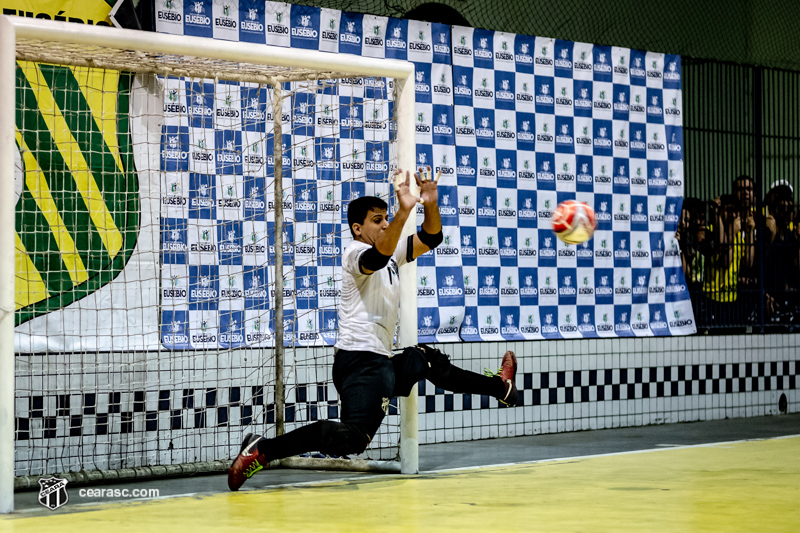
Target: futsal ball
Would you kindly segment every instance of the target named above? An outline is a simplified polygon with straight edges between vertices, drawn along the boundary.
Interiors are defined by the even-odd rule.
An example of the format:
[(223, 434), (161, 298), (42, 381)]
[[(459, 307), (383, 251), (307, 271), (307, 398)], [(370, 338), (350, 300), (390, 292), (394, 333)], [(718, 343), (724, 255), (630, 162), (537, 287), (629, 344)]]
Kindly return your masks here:
[(590, 206), (585, 203), (573, 200), (568, 200), (559, 204), (554, 211), (552, 219), (553, 230), (557, 237), (567, 244), (580, 244), (590, 239), (596, 228), (596, 219), (594, 211)]

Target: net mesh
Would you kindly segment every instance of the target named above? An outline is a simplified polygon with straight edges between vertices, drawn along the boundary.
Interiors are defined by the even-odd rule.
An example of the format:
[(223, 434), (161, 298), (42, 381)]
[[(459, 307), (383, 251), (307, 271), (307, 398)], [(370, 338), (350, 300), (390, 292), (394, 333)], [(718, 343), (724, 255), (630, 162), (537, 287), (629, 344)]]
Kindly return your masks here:
[(180, 77), (217, 79), (261, 83), (297, 82), (321, 79), (336, 79), (349, 77), (346, 73), (333, 71), (321, 72), (317, 70), (250, 63), (197, 56), (144, 52), (140, 50), (59, 42), (47, 42), (45, 47), (42, 40), (24, 39), (17, 40), (17, 58), (34, 62), (55, 63), (94, 68), (141, 73), (150, 73)]
[[(136, 71), (165, 73), (134, 77), (116, 70), (17, 61), (17, 255), (16, 418), (16, 476), (216, 462), (234, 457), (245, 433), (276, 435), (276, 332), (283, 330), (285, 350), (285, 430), (316, 420), (339, 419), (340, 407), (331, 376), (332, 346), (336, 338), (336, 309), (341, 283), (341, 255), (350, 238), (342, 203), (365, 194), (389, 198), (391, 170), (396, 167), (391, 106), (392, 79), (331, 78), (332, 73), (268, 71), (269, 78), (304, 80), (281, 84), (282, 137), (276, 141), (273, 111), (274, 87), (263, 83), (263, 68), (219, 61), (210, 66), (184, 57), (168, 58), (180, 70), (160, 63), (164, 56), (142, 59)], [(399, 411), (393, 399), (386, 421), (361, 459), (394, 459), (398, 457)], [(128, 52), (103, 51), (93, 59), (88, 49), (80, 49), (79, 65), (120, 64)], [(283, 276), (276, 276), (276, 203), (284, 208)], [(53, 54), (27, 43), (17, 59), (52, 59)], [(274, 302), (277, 290), (284, 294), (283, 324), (278, 324)], [(282, 162), (282, 190), (275, 193), (275, 162)], [(370, 85), (370, 96), (351, 97), (354, 86)], [(204, 78), (178, 78), (173, 74), (205, 71)], [(316, 122), (315, 136), (303, 129), (309, 120)]]

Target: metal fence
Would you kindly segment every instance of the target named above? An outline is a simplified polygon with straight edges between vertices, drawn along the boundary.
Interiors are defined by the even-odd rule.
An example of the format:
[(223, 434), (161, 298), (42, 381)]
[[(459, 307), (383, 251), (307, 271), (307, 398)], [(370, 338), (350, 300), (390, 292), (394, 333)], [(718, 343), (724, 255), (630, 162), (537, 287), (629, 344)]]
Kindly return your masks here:
[(794, 331), (800, 327), (800, 212), (795, 200), (800, 189), (800, 72), (796, 72), (684, 58), (683, 64), (685, 196), (678, 234), (681, 246), (683, 266), (693, 303), (699, 331), (713, 333), (729, 333), (746, 328), (751, 331)]

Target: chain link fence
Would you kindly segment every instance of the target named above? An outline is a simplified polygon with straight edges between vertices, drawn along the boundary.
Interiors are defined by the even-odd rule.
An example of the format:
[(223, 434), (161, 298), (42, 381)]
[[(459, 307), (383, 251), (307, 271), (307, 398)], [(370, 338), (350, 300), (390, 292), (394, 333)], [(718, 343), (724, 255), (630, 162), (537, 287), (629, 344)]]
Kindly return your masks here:
[(732, 0), (725, 2), (706, 0), (674, 0), (670, 2), (643, 2), (639, 0), (619, 0), (615, 2), (516, 0), (444, 0), (435, 3), (417, 0), (295, 0), (293, 3), (378, 15), (439, 22), (507, 32), (678, 54), (685, 56), (788, 69), (800, 70), (800, 48), (796, 44), (797, 28), (800, 24), (800, 11), (795, 3), (776, 0)]
[(710, 61), (684, 59), (684, 90), (685, 198), (679, 232), (684, 270), (692, 298), (699, 329), (723, 332), (751, 327), (758, 331), (794, 331), (800, 328), (800, 213), (796, 202), (800, 184), (800, 73)]

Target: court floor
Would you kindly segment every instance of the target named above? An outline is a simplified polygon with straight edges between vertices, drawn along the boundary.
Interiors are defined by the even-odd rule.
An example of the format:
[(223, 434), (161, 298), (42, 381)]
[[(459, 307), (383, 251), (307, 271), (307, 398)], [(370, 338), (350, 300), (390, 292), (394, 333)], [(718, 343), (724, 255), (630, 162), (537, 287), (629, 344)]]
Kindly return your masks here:
[(103, 504), (68, 504), (57, 511), (25, 509), (0, 519), (1, 531), (124, 531), (197, 530), (239, 531), (249, 528), (270, 531), (587, 531), (798, 531), (800, 520), (800, 434), (683, 446), (666, 443), (650, 445), (643, 449), (506, 464), (426, 471), (417, 476), (369, 475), (330, 480), (318, 479), (308, 482), (263, 486), (264, 482), (279, 471), (260, 473), (238, 493), (218, 492), (175, 495), (156, 500)]

